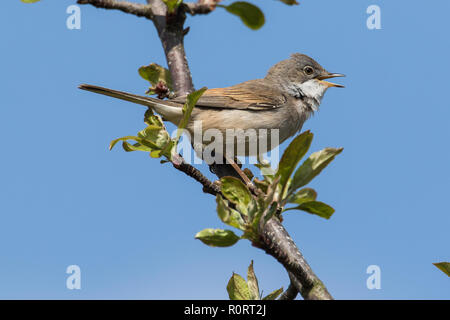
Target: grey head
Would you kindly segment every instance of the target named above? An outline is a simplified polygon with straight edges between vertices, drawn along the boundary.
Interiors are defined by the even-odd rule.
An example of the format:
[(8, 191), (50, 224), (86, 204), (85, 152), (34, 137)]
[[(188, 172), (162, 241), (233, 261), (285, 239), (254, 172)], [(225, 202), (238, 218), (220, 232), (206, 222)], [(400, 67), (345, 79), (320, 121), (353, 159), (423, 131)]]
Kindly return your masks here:
[(343, 74), (331, 73), (326, 70), (318, 63), (313, 59), (306, 55), (298, 53), (293, 53), (289, 59), (282, 61), (271, 67), (266, 76), (265, 79), (273, 83), (288, 94), (296, 98), (303, 99), (309, 108), (313, 111), (317, 110), (323, 96), (327, 89), (331, 87), (338, 87), (343, 88), (344, 86), (323, 80), (336, 77), (343, 77)]

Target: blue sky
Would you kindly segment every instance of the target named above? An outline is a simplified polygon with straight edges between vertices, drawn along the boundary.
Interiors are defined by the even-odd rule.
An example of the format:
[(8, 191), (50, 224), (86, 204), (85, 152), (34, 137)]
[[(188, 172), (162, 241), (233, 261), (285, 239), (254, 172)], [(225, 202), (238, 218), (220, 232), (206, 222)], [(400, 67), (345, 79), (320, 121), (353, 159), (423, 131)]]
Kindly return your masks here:
[[(214, 198), (201, 192), (201, 186), (174, 169), (139, 152), (126, 153), (120, 148), (108, 152), (108, 144), (112, 139), (134, 133), (143, 128), (143, 109), (138, 106), (77, 90), (78, 83), (90, 83), (143, 94), (148, 84), (138, 76), (137, 68), (152, 62), (165, 64), (164, 54), (151, 22), (129, 15), (82, 6), (82, 30), (68, 30), (66, 8), (75, 1), (46, 0), (34, 5), (23, 4), (18, 0), (3, 1), (0, 16), (1, 87), (0, 130), (2, 145), (0, 165), (0, 298), (69, 299), (227, 299), (226, 284), (233, 271), (244, 275), (252, 258), (261, 288), (266, 293), (288, 284), (287, 274), (274, 259), (243, 240), (231, 248), (209, 248), (193, 238), (195, 233), (207, 227), (223, 227), (216, 214)], [(304, 125), (316, 135), (310, 151), (341, 146), (346, 150), (310, 185), (318, 191), (319, 199), (334, 206), (337, 213), (328, 221), (300, 212), (286, 213), (284, 224), (315, 271), (337, 299), (450, 299), (449, 279), (431, 263), (450, 260), (448, 233), (450, 218), (448, 204), (450, 174), (448, 81), (450, 48), (447, 38), (450, 2), (358, 0), (302, 0), (300, 6), (288, 7), (277, 1), (256, 1), (266, 15), (266, 25), (259, 31), (249, 30), (235, 17), (220, 9), (207, 16), (188, 17), (186, 25), (192, 27), (186, 39), (186, 49), (196, 87), (221, 87), (264, 76), (270, 66), (296, 52), (307, 53), (329, 70), (348, 74), (341, 82), (348, 88), (328, 91), (319, 112)], [(81, 266), (82, 290), (67, 290), (65, 269), (72, 264)], [(382, 30), (368, 30), (366, 9), (373, 3), (381, 7)], [(367, 290), (366, 267), (377, 264), (381, 269), (381, 290)], [(201, 165), (202, 170), (213, 179), (206, 167)]]

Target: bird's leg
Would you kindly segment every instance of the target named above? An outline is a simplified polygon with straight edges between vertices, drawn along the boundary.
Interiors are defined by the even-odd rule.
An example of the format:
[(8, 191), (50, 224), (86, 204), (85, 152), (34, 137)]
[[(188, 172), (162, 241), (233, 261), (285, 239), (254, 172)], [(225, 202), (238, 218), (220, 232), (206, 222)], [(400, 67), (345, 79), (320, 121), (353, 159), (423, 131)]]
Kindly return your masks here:
[(254, 194), (257, 195), (261, 192), (251, 181), (246, 174), (242, 171), (240, 167), (234, 160), (229, 157), (225, 155), (224, 157), (227, 162), (231, 165), (240, 177), (244, 182), (249, 190)]

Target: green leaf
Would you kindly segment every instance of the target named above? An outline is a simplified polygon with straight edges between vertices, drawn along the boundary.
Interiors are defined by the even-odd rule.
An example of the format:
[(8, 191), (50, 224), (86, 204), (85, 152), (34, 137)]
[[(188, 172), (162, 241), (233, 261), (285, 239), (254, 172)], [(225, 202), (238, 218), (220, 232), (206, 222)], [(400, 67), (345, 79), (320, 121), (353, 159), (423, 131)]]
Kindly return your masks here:
[[(171, 140), (169, 135), (160, 116), (152, 114), (154, 113), (148, 110), (145, 114), (144, 120), (148, 127), (138, 132), (137, 136), (128, 136), (116, 139), (111, 142), (109, 148), (112, 149), (119, 141), (123, 141), (122, 145), (125, 151), (129, 152), (132, 151), (140, 151), (149, 152), (149, 155), (153, 158), (159, 158), (163, 156), (167, 157), (171, 161), (172, 161), (176, 148), (175, 141)], [(132, 140), (137, 143), (131, 144), (127, 140)]]
[(295, 138), (293, 140), (286, 149), (281, 158), (278, 169), (276, 175), (280, 177), (279, 185), (281, 186), (281, 195), (283, 196), (287, 187), (288, 182), (290, 177), (294, 171), (302, 157), (306, 154), (311, 144), (313, 138), (313, 134), (309, 131), (305, 131), (305, 132), (299, 135)]
[(258, 158), (258, 163), (254, 165), (259, 168), (261, 172), (264, 177), (264, 179), (270, 183), (271, 183), (276, 172), (273, 170), (270, 164), (267, 160)]
[(35, 3), (41, 0), (21, 0), (21, 2), (26, 3)]
[(217, 206), (217, 212), (220, 219), (225, 223), (241, 230), (245, 230), (245, 224), (240, 214), (236, 211), (231, 208), (229, 208), (224, 199), (219, 195), (218, 194), (216, 198)]
[(279, 288), (281, 289), (276, 290), (269, 294), (261, 300), (276, 300), (279, 295), (283, 292), (283, 288)]
[(259, 231), (260, 223), (261, 219), (266, 211), (268, 206), (266, 202), (266, 198), (264, 195), (260, 194), (256, 200), (256, 209), (254, 213), (252, 213), (251, 227), (244, 235), (246, 238), (251, 239), (258, 239), (259, 235)]
[(230, 300), (250, 300), (250, 294), (248, 286), (244, 278), (243, 278), (239, 275), (233, 272), (232, 276), (229, 281), (227, 285), (227, 290)]
[(247, 284), (249, 292), (249, 299), (252, 300), (260, 300), (259, 288), (258, 283), (256, 276), (254, 272), (253, 264), (253, 260), (252, 259), (250, 266), (248, 267), (247, 280)]
[(248, 221), (252, 222), (259, 209), (257, 201), (252, 196), (252, 199), (248, 207)]
[(166, 84), (168, 88), (172, 91), (173, 90), (173, 86), (170, 71), (167, 69), (155, 63), (153, 63), (147, 66), (143, 66), (138, 69), (138, 71), (141, 77), (150, 82), (150, 83), (153, 87), (155, 86), (161, 81)]
[(285, 211), (296, 209), (298, 210), (302, 210), (311, 214), (313, 214), (317, 215), (326, 219), (329, 219), (335, 211), (332, 207), (322, 202), (316, 201), (309, 201), (303, 203), (296, 207), (286, 209)]
[(314, 189), (310, 188), (303, 188), (291, 197), (289, 199), (288, 203), (302, 204), (302, 203), (316, 200), (317, 196), (317, 192)]
[(185, 103), (182, 109), (183, 115), (183, 117), (180, 122), (178, 126), (177, 132), (176, 141), (178, 141), (182, 133), (182, 132), (186, 127), (189, 121), (192, 111), (196, 104), (199, 99), (207, 89), (208, 88), (204, 87), (199, 90), (193, 92), (188, 95)]
[(163, 0), (163, 1), (166, 5), (168, 9), (168, 13), (171, 14), (175, 12), (175, 11), (183, 1), (181, 0)]
[(231, 230), (215, 229), (205, 229), (195, 234), (195, 238), (200, 240), (207, 245), (215, 247), (226, 247), (234, 245), (240, 238)]
[(223, 195), (230, 201), (235, 204), (239, 212), (245, 215), (249, 214), (248, 213), (248, 208), (250, 203), (252, 199), (251, 193), (243, 183), (242, 181), (236, 178), (232, 177), (224, 177), (220, 180), (221, 182), (221, 190)]
[(151, 108), (148, 108), (145, 113), (144, 116), (144, 122), (148, 125), (150, 126), (151, 125), (157, 126), (163, 128), (164, 126), (164, 124), (161, 117), (157, 115), (154, 114)]
[(265, 180), (260, 180), (256, 178), (253, 181), (254, 185), (259, 189), (265, 193), (267, 192), (269, 186), (269, 182)]
[(264, 216), (264, 224), (265, 224), (274, 216), (277, 211), (278, 207), (278, 204), (275, 202), (271, 204)]
[(250, 3), (241, 1), (237, 1), (228, 6), (222, 5), (216, 5), (219, 7), (225, 8), (228, 12), (235, 15), (239, 17), (244, 24), (251, 29), (256, 30), (262, 27), (265, 22), (265, 18), (263, 12), (256, 6)]
[(450, 262), (442, 262), (438, 263), (433, 263), (433, 264), (448, 276), (450, 277)]
[(168, 132), (164, 128), (153, 125), (149, 125), (145, 129), (138, 132), (138, 137), (142, 139), (142, 143), (154, 149), (163, 149), (169, 143), (170, 139)]
[(323, 170), (330, 162), (334, 160), (335, 156), (342, 152), (343, 148), (326, 148), (322, 150), (311, 154), (309, 158), (299, 167), (295, 173), (290, 187), (290, 191), (292, 192), (301, 187), (307, 184)]
[(143, 145), (139, 143), (131, 144), (129, 142), (125, 141), (123, 141), (122, 145), (123, 149), (127, 152), (137, 151), (152, 152), (152, 149), (147, 146)]
[(295, 0), (279, 0), (282, 2), (288, 5), (298, 5), (299, 3)]
[(141, 139), (137, 137), (133, 136), (126, 136), (124, 137), (118, 138), (110, 142), (109, 149), (110, 150), (112, 150), (116, 144), (120, 141), (124, 141), (131, 140), (137, 141), (139, 143), (140, 140), (141, 142)]

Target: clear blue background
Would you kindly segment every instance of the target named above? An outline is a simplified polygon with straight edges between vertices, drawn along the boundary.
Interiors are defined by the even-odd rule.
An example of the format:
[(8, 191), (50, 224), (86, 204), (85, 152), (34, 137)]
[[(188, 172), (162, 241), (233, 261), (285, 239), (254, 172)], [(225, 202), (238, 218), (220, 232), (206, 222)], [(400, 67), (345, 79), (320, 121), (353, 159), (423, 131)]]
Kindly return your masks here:
[[(120, 148), (108, 152), (108, 143), (114, 138), (135, 133), (143, 127), (143, 109), (138, 106), (77, 90), (78, 83), (90, 83), (143, 94), (148, 84), (138, 76), (136, 69), (151, 62), (165, 64), (163, 52), (151, 21), (129, 15), (82, 6), (82, 30), (67, 30), (65, 9), (76, 1), (44, 0), (32, 6), (11, 0), (2, 2), (0, 14), (0, 94), (0, 133), (1, 139), (0, 178), (0, 298), (124, 299), (227, 299), (226, 284), (233, 270), (243, 275), (252, 258), (261, 288), (266, 293), (288, 284), (287, 274), (274, 259), (244, 241), (231, 248), (211, 248), (194, 239), (194, 233), (208, 227), (224, 227), (216, 216), (214, 198), (201, 192), (201, 186), (181, 173), (141, 152), (126, 153)], [(186, 25), (192, 27), (186, 38), (186, 49), (196, 86), (221, 87), (264, 76), (271, 65), (295, 52), (307, 53), (329, 70), (348, 74), (342, 81), (348, 88), (329, 90), (318, 113), (303, 127), (316, 133), (311, 152), (329, 146), (342, 146), (346, 149), (312, 185), (319, 191), (319, 199), (333, 205), (337, 213), (328, 221), (302, 212), (285, 214), (285, 225), (313, 268), (335, 297), (341, 299), (450, 299), (449, 279), (431, 263), (450, 260), (448, 236), (450, 218), (448, 206), (450, 179), (448, 76), (450, 72), (448, 32), (449, 1), (302, 0), (300, 6), (289, 7), (277, 1), (257, 1), (266, 15), (267, 24), (259, 31), (249, 30), (235, 17), (220, 9), (207, 16), (188, 17)], [(80, 265), (82, 272), (82, 290), (66, 289), (66, 267), (72, 264)], [(382, 30), (368, 30), (366, 8), (372, 4), (380, 5), (382, 12)], [(366, 268), (373, 263), (381, 267), (381, 290), (368, 290)], [(204, 165), (202, 170), (213, 178)]]

